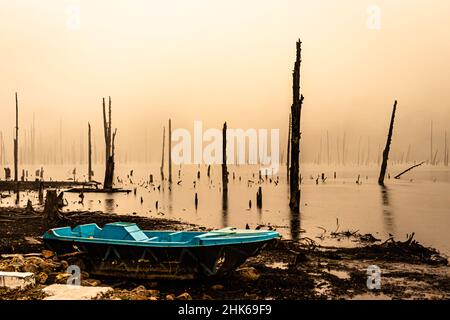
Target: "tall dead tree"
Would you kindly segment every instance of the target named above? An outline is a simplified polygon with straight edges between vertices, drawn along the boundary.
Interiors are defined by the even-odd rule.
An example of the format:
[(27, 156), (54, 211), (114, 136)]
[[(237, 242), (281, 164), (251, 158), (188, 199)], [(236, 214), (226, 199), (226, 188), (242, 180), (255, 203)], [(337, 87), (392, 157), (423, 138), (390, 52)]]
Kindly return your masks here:
[(430, 134), (430, 164), (433, 165), (434, 165), (433, 160), (433, 121), (431, 121)]
[(228, 189), (228, 180), (227, 159), (227, 154), (226, 150), (227, 140), (227, 123), (225, 122), (223, 126), (223, 130), (222, 134), (223, 138), (222, 143), (222, 176), (223, 194), (227, 193)]
[(111, 97), (109, 97), (108, 119), (107, 117), (106, 110), (105, 98), (103, 98), (103, 114), (104, 126), (105, 148), (106, 146), (105, 155), (105, 168), (104, 189), (112, 189), (113, 185), (114, 171), (115, 164), (114, 160), (115, 156), (115, 139), (117, 132), (116, 128), (113, 134), (112, 129), (112, 118)]
[(287, 180), (289, 183), (289, 179), (290, 161), (290, 155), (291, 133), (291, 129), (292, 121), (291, 116), (292, 116), (290, 112), (289, 117), (289, 124), (288, 135), (287, 152), (286, 166), (287, 168)]
[(329, 142), (329, 134), (327, 129), (327, 162), (329, 167), (330, 165), (330, 157)]
[(300, 93), (300, 77), (301, 55), (301, 42), (299, 39), (296, 44), (296, 59), (293, 74), (293, 102), (291, 108), (291, 113), (292, 117), (291, 120), (292, 124), (291, 143), (291, 154), (290, 177), (290, 207), (292, 211), (299, 212), (300, 208), (300, 187), (299, 174), (300, 144), (301, 133), (300, 129), (301, 111), (304, 98)]
[(91, 130), (91, 126), (89, 122), (88, 124), (88, 181), (91, 182), (92, 180), (93, 171), (92, 170), (92, 147)]
[(161, 181), (164, 181), (164, 162), (165, 146), (165, 127), (163, 127), (163, 136), (162, 153), (162, 158), (160, 170), (161, 176)]
[(169, 123), (168, 142), (168, 163), (169, 177), (168, 179), (169, 183), (172, 183), (172, 165), (171, 148), (172, 130), (171, 123), (171, 119), (169, 119)]
[(397, 100), (395, 100), (392, 113), (389, 130), (387, 138), (386, 146), (383, 152), (383, 158), (379, 177), (378, 181), (379, 185), (384, 186), (384, 180), (387, 167), (387, 163), (389, 155), (390, 147), (391, 143), (394, 124), (396, 110), (397, 104)]
[(18, 180), (18, 134), (19, 130), (18, 123), (18, 96), (16, 91), (15, 95), (16, 115), (15, 135), (14, 142), (14, 181), (17, 182)]
[(449, 158), (449, 153), (447, 141), (447, 131), (445, 131), (444, 140), (444, 166), (448, 166)]

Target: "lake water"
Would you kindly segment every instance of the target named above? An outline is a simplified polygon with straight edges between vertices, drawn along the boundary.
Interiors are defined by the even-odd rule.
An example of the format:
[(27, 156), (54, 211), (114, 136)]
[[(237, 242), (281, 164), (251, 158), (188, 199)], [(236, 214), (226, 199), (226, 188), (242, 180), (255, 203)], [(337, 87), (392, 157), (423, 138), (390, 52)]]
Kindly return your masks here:
[[(326, 235), (336, 230), (339, 223), (339, 231), (352, 230), (363, 234), (372, 233), (376, 238), (386, 239), (390, 233), (400, 240), (406, 239), (406, 234), (414, 232), (417, 240), (426, 245), (435, 247), (445, 254), (450, 254), (450, 172), (448, 168), (424, 166), (415, 169), (398, 180), (386, 178), (386, 188), (381, 188), (377, 183), (379, 167), (328, 167), (306, 164), (302, 166), (303, 182), (301, 188), (301, 215), (291, 213), (288, 206), (289, 196), (285, 167), (277, 175), (258, 184), (258, 166), (230, 166), (228, 199), (223, 198), (221, 187), (221, 166), (212, 166), (210, 180), (207, 176), (207, 166), (174, 166), (172, 187), (166, 182), (161, 185), (158, 165), (129, 165), (116, 167), (116, 174), (124, 183), (115, 185), (137, 191), (129, 194), (85, 194), (84, 204), (80, 204), (78, 194), (65, 193), (70, 205), (64, 210), (98, 210), (123, 214), (135, 213), (142, 216), (174, 219), (214, 228), (229, 226), (244, 228), (248, 223), (252, 229), (259, 225), (272, 225), (286, 238), (308, 237), (322, 244), (337, 245), (336, 241), (327, 237), (323, 240), (316, 238), (326, 231)], [(45, 168), (45, 177), (55, 180), (72, 178), (73, 166)], [(263, 189), (263, 206), (261, 210), (256, 208), (256, 195), (259, 185)], [(22, 196), (22, 207), (30, 199), (37, 205), (37, 194), (30, 193)], [(393, 176), (410, 165), (390, 166), (387, 171)], [(101, 182), (104, 170), (102, 166), (95, 166), (96, 179)], [(2, 199), (2, 206), (12, 205), (14, 198)], [(325, 182), (314, 180), (323, 172), (327, 178)], [(198, 207), (195, 209), (194, 194), (198, 193)], [(77, 166), (77, 172), (86, 172), (85, 166)], [(154, 175), (154, 185), (148, 184), (150, 174)], [(77, 174), (76, 180), (85, 180), (84, 174)], [(361, 184), (355, 183), (359, 174)], [(133, 168), (133, 176), (127, 177)], [(337, 244), (349, 245), (342, 241)], [(200, 169), (200, 179), (196, 178)], [(250, 209), (249, 200), (253, 203)]]

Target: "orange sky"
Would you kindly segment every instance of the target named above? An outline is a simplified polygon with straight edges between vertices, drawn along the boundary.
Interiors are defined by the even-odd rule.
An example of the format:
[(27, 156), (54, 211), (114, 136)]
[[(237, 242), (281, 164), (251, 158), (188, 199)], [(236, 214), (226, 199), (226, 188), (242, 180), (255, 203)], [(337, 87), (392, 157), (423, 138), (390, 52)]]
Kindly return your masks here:
[[(145, 142), (141, 135), (146, 134), (152, 159), (160, 159), (161, 128), (165, 120), (172, 116), (174, 127), (191, 128), (194, 120), (203, 120), (206, 126), (220, 127), (226, 119), (230, 127), (251, 128), (279, 128), (284, 139), (291, 100), (291, 72), (294, 60), (296, 39), (301, 37), (303, 43), (302, 90), (305, 97), (302, 122), (304, 155), (312, 159), (316, 156), (319, 139), (328, 131), (334, 136), (346, 132), (349, 145), (356, 143), (361, 135), (365, 142), (369, 135), (375, 149), (385, 137), (393, 100), (398, 99), (399, 105), (393, 152), (403, 152), (412, 143), (416, 158), (428, 158), (429, 122), (434, 119), (437, 143), (442, 143), (445, 128), (450, 133), (450, 1), (350, 0), (250, 0), (246, 1), (176, 0), (163, 1), (87, 0), (0, 0), (0, 39), (2, 53), (0, 63), (0, 126), (10, 147), (14, 122), (14, 92), (19, 91), (22, 127), (29, 127), (34, 112), (38, 134), (43, 140), (54, 141), (62, 118), (67, 145), (85, 135), (86, 122), (90, 120), (99, 143), (101, 138), (101, 97), (111, 95), (113, 99), (114, 124), (119, 128), (118, 152), (142, 155), (138, 148)], [(380, 5), (381, 13), (381, 30), (370, 30), (366, 24), (368, 16), (367, 9), (370, 4)], [(67, 9), (74, 5), (80, 8), (80, 28), (73, 30), (66, 27), (70, 17)]]

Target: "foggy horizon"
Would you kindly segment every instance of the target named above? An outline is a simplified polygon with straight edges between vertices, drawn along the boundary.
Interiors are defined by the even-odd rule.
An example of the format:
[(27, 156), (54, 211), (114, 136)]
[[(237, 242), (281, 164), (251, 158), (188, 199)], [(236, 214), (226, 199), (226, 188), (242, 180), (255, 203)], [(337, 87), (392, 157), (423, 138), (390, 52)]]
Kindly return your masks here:
[[(112, 96), (113, 127), (117, 128), (117, 161), (159, 163), (161, 156), (162, 129), (171, 117), (173, 129), (185, 128), (191, 131), (195, 120), (203, 121), (205, 128), (221, 128), (225, 120), (231, 128), (280, 129), (280, 156), (285, 160), (289, 114), (292, 101), (291, 85), (296, 39), (302, 39), (301, 91), (305, 97), (302, 112), (302, 161), (307, 162), (327, 162), (326, 135), (330, 136), (330, 163), (337, 162), (337, 138), (341, 149), (345, 134), (347, 164), (357, 162), (359, 148), (360, 158), (376, 162), (385, 143), (393, 101), (399, 100), (390, 160), (404, 161), (409, 148), (409, 161), (428, 161), (430, 157), (430, 125), (433, 120), (433, 150), (437, 152), (437, 161), (442, 163), (445, 131), (450, 134), (450, 93), (447, 89), (450, 51), (447, 16), (450, 11), (450, 4), (437, 1), (429, 3), (414, 1), (414, 5), (379, 1), (382, 11), (381, 30), (371, 30), (366, 26), (368, 1), (355, 5), (338, 5), (331, 1), (295, 1), (289, 2), (263, 1), (243, 3), (236, 1), (221, 4), (199, 1), (162, 4), (138, 1), (132, 7), (125, 1), (69, 1), (2, 2), (1, 22), (4, 57), (0, 63), (0, 102), (2, 113), (0, 126), (6, 150), (6, 162), (13, 163), (14, 93), (19, 92), (19, 138), (21, 163), (30, 162), (30, 134), (34, 116), (35, 132), (35, 165), (51, 162), (50, 153), (59, 163), (61, 147), (65, 162), (87, 162), (87, 122), (92, 124), (95, 158), (101, 163), (104, 146), (101, 98)], [(80, 11), (80, 28), (72, 29), (67, 27), (68, 7), (76, 5)]]

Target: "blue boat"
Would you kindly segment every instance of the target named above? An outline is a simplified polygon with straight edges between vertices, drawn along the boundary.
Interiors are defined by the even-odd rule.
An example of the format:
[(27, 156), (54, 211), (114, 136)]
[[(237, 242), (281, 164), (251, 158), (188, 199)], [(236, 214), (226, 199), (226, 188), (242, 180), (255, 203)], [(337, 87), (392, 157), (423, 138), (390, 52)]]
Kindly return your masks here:
[(117, 222), (108, 224), (101, 228), (96, 224), (80, 225), (74, 228), (68, 227), (56, 228), (48, 230), (43, 237), (46, 247), (60, 255), (66, 255), (73, 256), (75, 260), (68, 263), (76, 263), (91, 274), (103, 276), (128, 277), (144, 279), (193, 279), (198, 277), (224, 275), (236, 269), (250, 257), (256, 255), (269, 243), (280, 237), (279, 233), (274, 231), (254, 230), (241, 230), (234, 228), (226, 228), (219, 230), (207, 232), (173, 231), (148, 231), (142, 230), (134, 223)]

